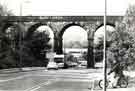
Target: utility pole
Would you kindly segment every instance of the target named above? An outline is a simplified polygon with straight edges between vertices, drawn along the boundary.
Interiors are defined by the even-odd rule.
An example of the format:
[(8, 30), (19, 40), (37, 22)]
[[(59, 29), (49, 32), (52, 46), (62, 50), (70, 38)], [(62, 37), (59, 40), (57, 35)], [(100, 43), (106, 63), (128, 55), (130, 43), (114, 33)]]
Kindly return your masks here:
[(26, 4), (31, 3), (31, 1), (27, 0), (21, 0), (20, 3), (20, 16), (23, 16), (23, 8), (25, 5)]
[[(20, 59), (19, 63), (20, 71), (22, 70), (22, 49), (23, 39), (22, 41), (23, 34), (23, 30), (22, 32), (21, 28), (18, 29), (20, 29), (19, 34), (19, 45), (20, 55)], [(23, 14), (23, 3), (30, 3), (30, 1), (26, 0), (28, 1), (22, 0), (20, 2), (20, 19), (19, 24), (21, 24), (21, 22)]]
[[(20, 57), (19, 62), (19, 68), (21, 72), (22, 70), (22, 46), (21, 48), (22, 42), (22, 37), (21, 39), (22, 35), (21, 37), (22, 33), (21, 35), (21, 29), (19, 28), (20, 29), (19, 32), (19, 54), (20, 52), (19, 57), (20, 55), (19, 59)], [(20, 18), (19, 25), (21, 22), (22, 15), (22, 11), (23, 5), (22, 4), (23, 0), (21, 0), (20, 5)]]
[(107, 8), (107, 0), (105, 0), (105, 6), (104, 10), (105, 8), (104, 17), (104, 45), (103, 54), (104, 52), (103, 57), (103, 67), (104, 77), (102, 78), (104, 78), (103, 82), (104, 86), (103, 87), (103, 91), (106, 91), (106, 88), (107, 76), (106, 72), (107, 70), (106, 57), (106, 22)]

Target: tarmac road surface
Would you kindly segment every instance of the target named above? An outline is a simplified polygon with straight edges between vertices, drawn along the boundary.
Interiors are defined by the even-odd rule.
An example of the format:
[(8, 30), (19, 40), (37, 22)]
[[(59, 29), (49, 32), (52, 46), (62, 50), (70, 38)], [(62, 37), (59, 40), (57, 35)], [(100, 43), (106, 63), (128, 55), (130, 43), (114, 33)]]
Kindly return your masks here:
[[(92, 89), (90, 88), (93, 87), (95, 91), (100, 91), (102, 90), (98, 87), (98, 83), (97, 85), (99, 79), (101, 79), (102, 75), (102, 70), (100, 69), (85, 69), (81, 70), (69, 69), (61, 69), (59, 70), (41, 70), (33, 71), (23, 72), (19, 72), (0, 74), (0, 91), (88, 91), (94, 90)], [(135, 89), (133, 88), (122, 89), (118, 88), (119, 89), (109, 89), (106, 91), (135, 91)], [(95, 82), (96, 80), (97, 82)], [(94, 82), (94, 86), (93, 84)]]

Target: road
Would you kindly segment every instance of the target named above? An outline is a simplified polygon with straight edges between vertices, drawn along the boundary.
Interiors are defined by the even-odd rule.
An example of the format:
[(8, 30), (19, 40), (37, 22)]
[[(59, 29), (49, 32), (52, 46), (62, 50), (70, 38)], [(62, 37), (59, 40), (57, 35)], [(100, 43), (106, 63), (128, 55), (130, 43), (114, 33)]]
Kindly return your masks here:
[[(101, 78), (102, 70), (100, 69), (92, 69), (78, 70), (70, 69), (67, 69), (63, 70), (43, 70), (33, 71), (23, 72), (13, 73), (7, 74), (9, 73), (4, 74), (0, 74), (0, 91), (91, 91), (91, 89), (89, 88), (94, 87), (94, 88), (95, 91), (101, 91), (97, 84), (99, 79)], [(93, 81), (94, 81), (94, 85), (91, 85)], [(127, 89), (126, 91), (128, 91)]]

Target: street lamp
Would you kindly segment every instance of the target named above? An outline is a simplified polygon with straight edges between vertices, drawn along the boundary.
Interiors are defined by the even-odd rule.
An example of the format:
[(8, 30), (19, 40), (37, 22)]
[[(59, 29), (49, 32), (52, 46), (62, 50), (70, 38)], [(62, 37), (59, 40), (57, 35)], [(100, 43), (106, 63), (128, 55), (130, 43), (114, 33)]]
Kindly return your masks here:
[[(20, 59), (19, 66), (21, 72), (22, 69), (22, 37), (23, 33), (22, 35), (23, 31), (20, 29), (19, 37), (20, 35), (19, 40), (20, 53)], [(21, 23), (21, 19), (23, 15), (23, 4), (25, 3), (29, 3), (29, 1), (27, 0), (28, 1), (21, 0), (20, 5), (20, 22), (18, 23)]]
[(103, 68), (104, 76), (104, 80), (103, 85), (104, 83), (103, 90), (104, 91), (106, 91), (106, 86), (107, 82), (106, 84), (107, 77), (106, 73), (107, 71), (106, 67), (107, 69), (106, 58), (106, 22), (107, 8), (107, 0), (104, 0), (105, 4), (104, 11), (105, 9), (104, 14), (104, 46), (103, 53), (104, 51), (103, 58)]
[(28, 0), (21, 0), (20, 5), (20, 16), (23, 16), (23, 5), (26, 3), (30, 3), (30, 1)]

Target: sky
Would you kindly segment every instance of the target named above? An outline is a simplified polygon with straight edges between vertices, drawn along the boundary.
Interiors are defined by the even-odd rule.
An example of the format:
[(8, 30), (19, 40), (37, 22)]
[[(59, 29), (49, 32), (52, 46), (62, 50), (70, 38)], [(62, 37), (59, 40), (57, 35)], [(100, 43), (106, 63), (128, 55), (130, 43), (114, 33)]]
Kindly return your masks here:
[[(95, 33), (94, 38), (94, 44), (99, 44), (99, 40), (100, 42), (99, 38), (103, 38), (104, 36), (104, 26), (103, 26), (99, 28), (98, 28)], [(115, 28), (111, 26), (107, 25), (106, 27), (106, 31), (109, 31), (111, 33), (115, 31)]]
[[(106, 0), (0, 0), (0, 4), (1, 2), (4, 6), (5, 4), (10, 11), (11, 9), (14, 14), (15, 12), (15, 15), (20, 15), (20, 11), (21, 11), (23, 16), (27, 15), (44, 16), (65, 15), (104, 15), (104, 1)], [(107, 14), (110, 15), (124, 15), (127, 8), (130, 4), (135, 4), (135, 0), (107, 0)], [(22, 6), (22, 10), (21, 8), (20, 6)]]
[(69, 27), (68, 30), (67, 28), (63, 35), (63, 42), (64, 46), (67, 45), (65, 46), (70, 45), (69, 42), (70, 44), (72, 40), (73, 43), (77, 41), (81, 43), (82, 45), (84, 41), (87, 41), (87, 32), (82, 28), (78, 26), (71, 26), (73, 27)]

